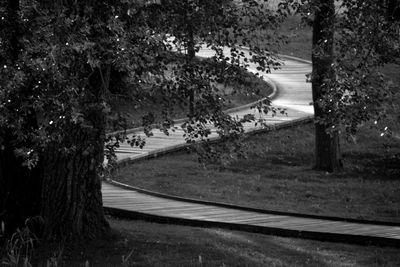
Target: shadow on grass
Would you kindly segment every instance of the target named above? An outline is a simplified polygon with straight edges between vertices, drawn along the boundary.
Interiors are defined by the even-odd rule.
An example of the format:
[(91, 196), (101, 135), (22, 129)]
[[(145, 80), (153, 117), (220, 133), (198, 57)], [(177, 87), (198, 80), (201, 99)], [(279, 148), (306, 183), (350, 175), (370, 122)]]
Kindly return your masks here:
[(345, 244), (323, 242), (290, 238), (284, 238), (265, 235), (217, 229), (204, 229), (195, 227), (179, 226), (123, 220), (108, 218), (113, 229), (113, 233), (105, 238), (65, 246), (60, 262), (58, 266), (324, 266), (397, 266), (400, 262), (399, 249), (349, 245)]

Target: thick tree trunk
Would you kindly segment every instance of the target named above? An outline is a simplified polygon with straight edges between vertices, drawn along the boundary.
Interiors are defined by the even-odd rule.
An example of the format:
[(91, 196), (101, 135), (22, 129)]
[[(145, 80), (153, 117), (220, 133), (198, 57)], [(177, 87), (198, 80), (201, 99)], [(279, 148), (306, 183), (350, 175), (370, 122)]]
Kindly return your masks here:
[[(315, 118), (323, 118), (330, 115), (324, 112), (318, 102), (330, 88), (327, 88), (327, 81), (334, 78), (332, 67), (333, 59), (334, 33), (334, 0), (321, 0), (316, 2), (318, 2), (314, 17), (313, 28), (313, 45), (312, 64), (313, 68), (312, 81), (312, 88)], [(315, 128), (316, 143), (315, 156), (315, 169), (325, 171), (332, 172), (340, 170), (342, 167), (338, 131), (332, 131), (332, 125), (316, 121)], [(328, 134), (326, 130), (331, 130)]]
[(78, 125), (68, 125), (62, 141), (71, 144), (67, 152), (63, 151), (64, 144), (61, 145), (54, 143), (45, 151), (42, 197), (42, 209), (41, 213), (45, 223), (44, 239), (63, 238), (71, 239), (84, 238), (94, 238), (102, 234), (108, 230), (108, 224), (105, 220), (102, 205), (100, 168), (103, 161), (103, 142), (101, 142), (100, 133), (89, 129), (85, 129)]
[(110, 66), (103, 75), (98, 68), (89, 81), (89, 89), (94, 97), (87, 103), (92, 107), (87, 110), (85, 117), (90, 125), (75, 124), (67, 120), (64, 130), (61, 134), (62, 143), (51, 143), (44, 154), (44, 167), (42, 197), (42, 209), (41, 214), (45, 222), (44, 239), (65, 238), (70, 239), (93, 238), (100, 236), (109, 230), (109, 226), (105, 218), (102, 205), (101, 182), (102, 167), (104, 159), (105, 121), (105, 114), (102, 109), (102, 98), (109, 82)]
[[(102, 166), (104, 159), (105, 126), (106, 120), (103, 110), (104, 95), (109, 86), (109, 81), (111, 66), (103, 70), (99, 67), (89, 76), (85, 94), (82, 98), (81, 106), (83, 107), (84, 123), (73, 123), (70, 118), (66, 118), (64, 127), (60, 133), (60, 143), (54, 142), (49, 144), (43, 154), (43, 178), (42, 191), (41, 214), (44, 220), (44, 239), (60, 239), (65, 238), (70, 240), (100, 237), (109, 230), (109, 225), (105, 218), (102, 205), (101, 182)], [(55, 10), (67, 8), (72, 12), (80, 13), (85, 5), (96, 7), (96, 1), (79, 1), (63, 0), (45, 3), (49, 7), (53, 5)], [(100, 19), (103, 15), (103, 10), (96, 10)]]

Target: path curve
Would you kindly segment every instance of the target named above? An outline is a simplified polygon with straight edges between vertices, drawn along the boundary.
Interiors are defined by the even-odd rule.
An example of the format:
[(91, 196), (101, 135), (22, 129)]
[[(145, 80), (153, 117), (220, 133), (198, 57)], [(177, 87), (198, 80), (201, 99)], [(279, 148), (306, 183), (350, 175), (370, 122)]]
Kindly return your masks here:
[[(267, 82), (272, 83), (273, 87), (277, 87), (272, 96), (272, 106), (286, 109), (287, 114), (274, 116), (262, 114), (251, 108), (251, 104), (229, 110), (229, 115), (241, 117), (247, 114), (252, 114), (265, 119), (268, 126), (277, 127), (298, 122), (312, 118), (313, 114), (313, 108), (310, 104), (312, 100), (311, 89), (311, 84), (306, 82), (306, 74), (311, 73), (311, 65), (304, 60), (285, 56), (281, 56), (284, 60), (284, 66), (279, 70), (274, 71), (271, 74), (259, 73)], [(188, 145), (183, 138), (184, 131), (179, 128), (174, 131), (170, 131), (168, 136), (162, 132), (157, 130), (153, 130), (153, 136), (146, 138), (146, 144), (144, 148), (132, 147), (126, 143), (122, 143), (117, 151), (117, 158), (118, 164), (122, 164), (158, 155), (164, 153), (179, 149)], [(244, 128), (246, 132), (260, 131), (266, 128), (260, 125), (255, 127), (254, 122), (244, 123)], [(201, 49), (197, 55), (203, 57), (209, 57), (213, 55), (213, 51), (209, 49)], [(128, 130), (128, 133), (134, 133), (142, 136), (146, 136), (141, 127), (140, 128)], [(256, 65), (250, 64), (248, 71), (257, 73)], [(209, 137), (210, 140), (218, 138), (218, 136), (214, 129)]]
[[(143, 219), (159, 222), (208, 227), (220, 227), (261, 233), (309, 238), (332, 241), (342, 241), (352, 243), (374, 244), (400, 246), (400, 224), (355, 220), (345, 221), (345, 219), (338, 218), (274, 212), (241, 207), (226, 204), (208, 203), (203, 201), (189, 200), (176, 197), (165, 197), (160, 194), (148, 192), (117, 183), (103, 182), (102, 186), (103, 200), (103, 205), (107, 212), (115, 215), (138, 219)], [(278, 128), (286, 125), (290, 125), (311, 119), (313, 115), (311, 88), (311, 84), (306, 82), (306, 74), (311, 73), (311, 66), (309, 62), (291, 57), (283, 56), (284, 64), (280, 70), (274, 71), (270, 74), (262, 74), (268, 80), (272, 81), (278, 88), (271, 105), (287, 109), (287, 115), (268, 116), (256, 114), (265, 118), (269, 126)], [(118, 164), (122, 164), (146, 158), (181, 148), (187, 145), (184, 139), (182, 130), (176, 130), (167, 136), (160, 132), (154, 132), (154, 136), (146, 139), (146, 146), (142, 150), (123, 143), (117, 151)], [(234, 116), (241, 116), (254, 112), (249, 107), (241, 108), (228, 113)], [(261, 126), (255, 128), (254, 123), (244, 124), (245, 132), (264, 130)], [(201, 50), (199, 55), (205, 57), (210, 56), (211, 51)], [(249, 70), (255, 72), (255, 66), (250, 65)], [(217, 138), (215, 131), (211, 138)], [(144, 134), (139, 131), (134, 133)]]

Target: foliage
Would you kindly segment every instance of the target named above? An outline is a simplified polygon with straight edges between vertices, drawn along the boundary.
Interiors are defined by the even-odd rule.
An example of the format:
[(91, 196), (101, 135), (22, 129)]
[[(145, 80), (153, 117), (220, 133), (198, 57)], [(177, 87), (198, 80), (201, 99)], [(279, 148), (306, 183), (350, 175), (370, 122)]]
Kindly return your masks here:
[[(268, 9), (262, 3), (254, 1), (207, 1), (189, 0), (184, 2), (168, 1), (162, 1), (148, 7), (143, 13), (149, 20), (148, 25), (160, 34), (167, 33), (166, 45), (169, 50), (183, 52), (183, 57), (177, 57), (175, 52), (170, 62), (169, 74), (174, 79), (165, 79), (156, 90), (162, 91), (165, 96), (164, 122), (158, 127), (167, 133), (169, 127), (173, 125), (170, 114), (174, 114), (174, 107), (178, 105), (184, 109), (188, 106), (188, 121), (182, 125), (187, 142), (192, 143), (199, 140), (208, 140), (210, 133), (210, 123), (219, 128), (217, 132), (222, 139), (230, 140), (230, 144), (235, 143), (231, 149), (214, 151), (215, 157), (220, 157), (222, 152), (231, 151), (223, 154), (228, 157), (240, 153), (240, 136), (243, 132), (242, 123), (255, 120), (255, 116), (249, 115), (239, 118), (232, 118), (223, 111), (227, 101), (227, 95), (216, 85), (242, 79), (240, 75), (250, 64), (256, 64), (259, 71), (269, 72), (271, 68), (276, 68), (280, 65), (275, 53), (280, 45), (286, 40), (276, 29), (284, 16)], [(256, 107), (262, 112), (277, 112), (270, 104), (269, 99), (258, 103)], [(208, 49), (212, 55), (210, 59), (196, 59), (195, 54), (201, 49)], [(206, 156), (206, 150), (197, 145), (197, 151)], [(147, 122), (152, 123), (155, 116), (150, 113)], [(259, 42), (261, 38), (269, 41)], [(243, 46), (249, 47), (243, 51)], [(232, 94), (238, 93), (235, 89)], [(256, 94), (260, 92), (251, 92)]]
[[(280, 45), (285, 41), (284, 37), (276, 30), (284, 15), (271, 11), (262, 4), (256, 1), (208, 1), (190, 0), (178, 1), (151, 1), (136, 11), (136, 17), (143, 19), (153, 35), (163, 38), (167, 50), (159, 54), (159, 59), (164, 65), (164, 72), (157, 75), (150, 75), (149, 79), (142, 81), (150, 83), (149, 97), (153, 96), (162, 92), (163, 100), (160, 104), (163, 109), (161, 122), (156, 126), (167, 134), (169, 128), (174, 126), (173, 115), (177, 106), (183, 109), (188, 109), (188, 122), (182, 125), (188, 142), (193, 142), (197, 140), (207, 140), (210, 133), (208, 125), (213, 124), (219, 129), (218, 133), (222, 136), (227, 135), (236, 135), (243, 132), (242, 123), (256, 119), (250, 115), (243, 118), (232, 118), (223, 111), (227, 101), (226, 95), (216, 84), (239, 79), (238, 74), (252, 64), (256, 64), (259, 71), (269, 72), (271, 68), (277, 68), (280, 64), (275, 53)], [(143, 119), (143, 124), (146, 134), (150, 135), (156, 116), (150, 111)], [(213, 56), (207, 60), (195, 58), (195, 54), (201, 49), (209, 49)], [(258, 102), (257, 108), (264, 112), (276, 112), (274, 108), (269, 106), (269, 101)], [(267, 42), (257, 42), (261, 38), (268, 40)], [(176, 51), (183, 52), (183, 56), (176, 55)], [(244, 53), (243, 46), (248, 47)]]
[[(77, 11), (67, 5), (53, 13), (52, 6), (46, 6), (36, 1), (27, 1), (20, 9), (22, 37), (19, 45), (25, 49), (16, 62), (11, 62), (7, 57), (7, 46), (6, 39), (2, 38), (2, 67), (1, 71), (2, 101), (0, 107), (2, 116), (1, 129), (9, 128), (17, 138), (16, 147), (18, 155), (26, 157), (27, 164), (34, 164), (38, 159), (38, 154), (50, 141), (63, 142), (62, 133), (69, 124), (77, 125), (88, 130), (95, 128), (96, 121), (91, 120), (90, 115), (93, 110), (99, 110), (105, 114), (109, 114), (109, 108), (104, 96), (108, 88), (108, 84), (110, 68), (128, 72), (137, 85), (142, 72), (155, 72), (152, 47), (157, 45), (158, 39), (137, 28), (134, 32), (129, 30), (129, 18), (124, 11), (129, 7), (129, 3), (122, 3), (118, 6), (111, 6), (105, 2), (96, 3), (91, 6), (87, 5), (76, 6)], [(90, 80), (99, 70), (102, 88), (90, 89)], [(25, 127), (32, 118), (32, 112), (36, 118), (35, 127)], [(30, 147), (24, 145), (24, 140), (31, 140), (35, 143)], [(66, 148), (73, 149), (73, 144), (64, 144)], [(97, 94), (101, 94), (100, 100)]]
[[(394, 93), (393, 88), (388, 85), (387, 81), (380, 71), (381, 67), (388, 63), (399, 63), (400, 51), (400, 22), (388, 18), (388, 7), (385, 1), (372, 1), (345, 0), (341, 1), (335, 1), (336, 11), (335, 15), (334, 62), (331, 67), (335, 78), (324, 81), (323, 88), (324, 94), (317, 102), (322, 109), (324, 115), (316, 120), (330, 127), (330, 131), (337, 131), (352, 135), (356, 133), (359, 125), (366, 121), (374, 121), (378, 122), (384, 117), (386, 112), (381, 103), (391, 99)], [(324, 4), (320, 1), (312, 1), (303, 0), (299, 1), (284, 1), (286, 6), (292, 6), (296, 12), (300, 13), (304, 21), (312, 24), (314, 11)], [(316, 55), (323, 53), (322, 48), (324, 44), (320, 43), (313, 52)]]

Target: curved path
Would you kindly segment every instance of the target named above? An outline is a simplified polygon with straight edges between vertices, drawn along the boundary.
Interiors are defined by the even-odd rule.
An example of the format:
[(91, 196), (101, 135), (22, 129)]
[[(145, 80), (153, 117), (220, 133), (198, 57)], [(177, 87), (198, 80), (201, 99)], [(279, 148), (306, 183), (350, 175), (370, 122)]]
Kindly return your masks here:
[[(400, 224), (372, 222), (357, 220), (347, 220), (339, 218), (303, 215), (253, 209), (226, 204), (220, 204), (163, 195), (134, 188), (111, 181), (102, 183), (103, 205), (108, 212), (116, 215), (159, 222), (211, 227), (219, 227), (286, 236), (293, 236), (333, 241), (343, 241), (353, 243), (379, 244), (400, 246)], [(309, 62), (285, 56), (284, 66), (279, 70), (264, 76), (276, 85), (277, 90), (273, 98), (272, 105), (287, 109), (287, 115), (268, 116), (256, 114), (258, 116), (264, 116), (268, 125), (276, 128), (311, 119), (314, 111), (310, 105), (311, 99), (311, 84), (307, 83), (305, 75), (311, 71), (311, 66)], [(167, 136), (160, 132), (154, 132), (154, 136), (146, 139), (145, 149), (133, 148), (123, 143), (117, 153), (118, 163), (122, 163), (150, 157), (186, 146), (182, 130), (176, 130)], [(234, 116), (241, 116), (254, 112), (250, 107), (242, 107), (229, 113)], [(255, 127), (254, 123), (249, 123), (244, 126), (247, 133), (264, 129), (260, 127)], [(210, 55), (210, 51), (202, 50), (199, 55), (206, 57)], [(255, 66), (250, 66), (249, 71), (255, 70)], [(217, 134), (213, 133), (212, 138), (217, 138)], [(140, 132), (133, 131), (137, 134), (144, 134)]]

